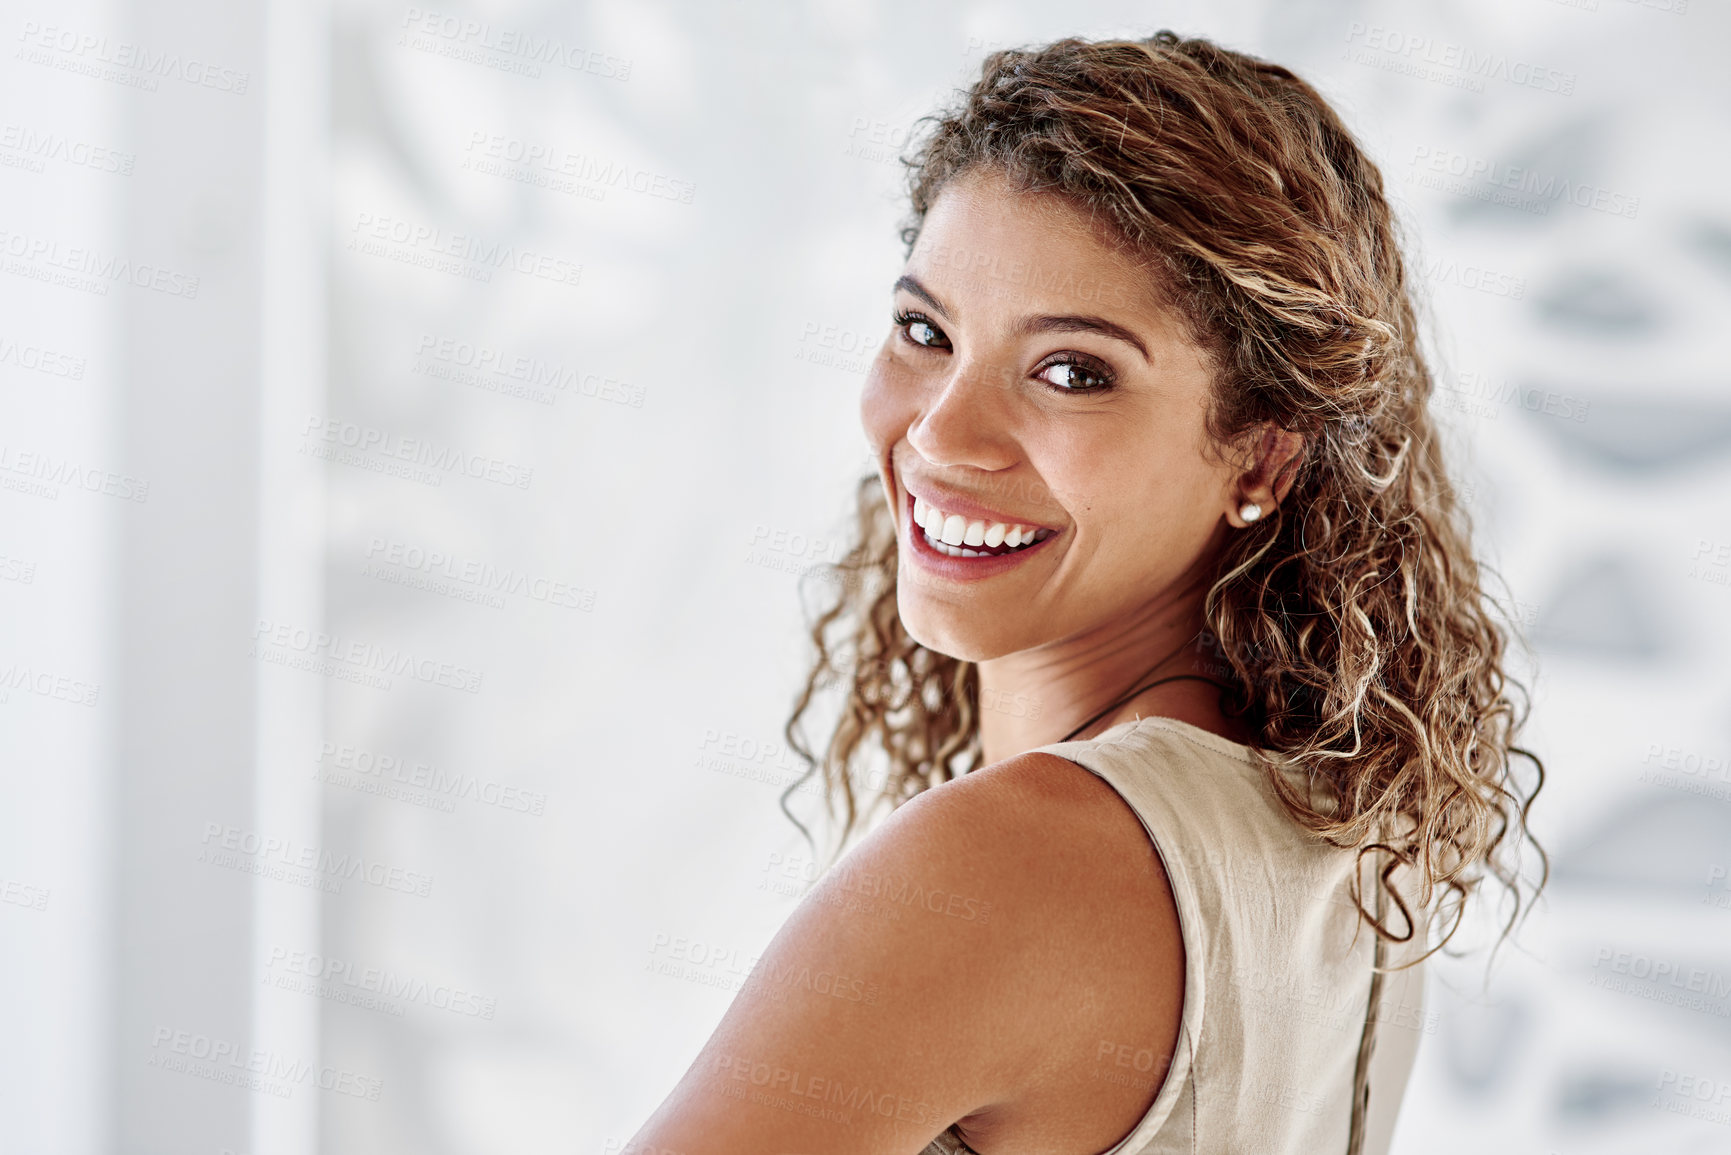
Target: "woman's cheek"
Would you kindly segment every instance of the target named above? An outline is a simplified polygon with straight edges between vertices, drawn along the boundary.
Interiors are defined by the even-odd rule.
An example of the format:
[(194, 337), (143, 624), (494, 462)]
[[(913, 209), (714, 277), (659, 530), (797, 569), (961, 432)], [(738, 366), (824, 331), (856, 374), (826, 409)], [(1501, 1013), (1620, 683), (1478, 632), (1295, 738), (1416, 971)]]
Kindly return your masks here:
[(860, 413), (862, 428), (878, 460), (882, 462), (886, 459), (889, 449), (902, 437), (917, 415), (916, 388), (907, 371), (893, 362), (886, 351), (880, 351), (870, 367), (861, 390)]

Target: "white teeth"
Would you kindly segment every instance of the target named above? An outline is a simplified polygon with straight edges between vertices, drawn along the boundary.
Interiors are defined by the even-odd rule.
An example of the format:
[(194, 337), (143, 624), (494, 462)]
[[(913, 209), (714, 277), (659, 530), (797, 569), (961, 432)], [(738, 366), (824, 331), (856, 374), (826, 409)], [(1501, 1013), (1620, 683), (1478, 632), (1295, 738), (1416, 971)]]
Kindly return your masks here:
[(960, 547), (974, 546), (1019, 548), (1051, 535), (1052, 531), (1017, 524), (966, 519), (959, 515), (947, 514), (916, 495), (913, 502), (913, 522), (925, 532), (928, 543), (949, 556), (966, 557), (988, 556), (981, 552)]
[(929, 534), (935, 538), (941, 535), (945, 518), (941, 511), (929, 505), (926, 508), (926, 515), (922, 527)]

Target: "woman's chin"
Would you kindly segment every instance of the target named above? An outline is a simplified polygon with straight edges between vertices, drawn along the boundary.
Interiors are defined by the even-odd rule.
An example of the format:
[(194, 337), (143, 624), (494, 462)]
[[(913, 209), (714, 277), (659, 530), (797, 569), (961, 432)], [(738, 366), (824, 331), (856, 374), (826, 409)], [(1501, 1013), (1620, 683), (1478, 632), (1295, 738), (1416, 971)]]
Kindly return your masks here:
[(992, 659), (1025, 647), (1013, 644), (1001, 628), (988, 631), (980, 628), (981, 623), (971, 620), (968, 613), (950, 606), (932, 605), (923, 598), (910, 601), (905, 594), (898, 594), (898, 611), (904, 629), (910, 638), (927, 650), (961, 661), (978, 662)]

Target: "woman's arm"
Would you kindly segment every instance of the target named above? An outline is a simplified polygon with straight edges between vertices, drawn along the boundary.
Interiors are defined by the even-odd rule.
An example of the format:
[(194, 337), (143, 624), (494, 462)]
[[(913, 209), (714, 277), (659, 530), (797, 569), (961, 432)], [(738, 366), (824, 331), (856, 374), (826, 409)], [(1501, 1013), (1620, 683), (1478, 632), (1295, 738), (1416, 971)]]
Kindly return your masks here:
[(1047, 1143), (1051, 1155), (1090, 1155), (1113, 1144), (1145, 1111), (1157, 1088), (1104, 1078), (1107, 1047), (1159, 1048), (1160, 1070), (1172, 1052), (1182, 1000), (1182, 955), (1176, 915), (1155, 855), (1137, 819), (1111, 788), (1081, 768), (1049, 754), (1028, 754), (965, 776), (905, 803), (822, 879), (786, 922), (681, 1082), (625, 1151), (673, 1151), (688, 1155), (774, 1155), (791, 1151), (835, 1155), (915, 1155), (951, 1123), (970, 1115), (977, 1130)]

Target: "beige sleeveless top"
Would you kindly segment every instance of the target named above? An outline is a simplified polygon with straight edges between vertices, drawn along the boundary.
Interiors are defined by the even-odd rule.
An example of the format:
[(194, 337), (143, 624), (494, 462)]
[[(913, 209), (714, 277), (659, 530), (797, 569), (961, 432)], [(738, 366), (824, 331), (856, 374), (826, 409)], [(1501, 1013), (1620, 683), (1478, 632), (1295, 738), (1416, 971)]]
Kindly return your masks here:
[[(1366, 1023), (1375, 935), (1360, 920), (1349, 891), (1355, 857), (1304, 832), (1280, 804), (1250, 749), (1173, 718), (1151, 717), (1113, 727), (1093, 739), (1055, 743), (1038, 749), (1076, 762), (1111, 785), (1140, 817), (1164, 866), (1175, 900), (1186, 960), (1180, 1033), (1170, 1070), (1162, 1078), (1150, 1051), (1118, 1046), (1099, 1060), (1096, 1076), (1158, 1091), (1147, 1113), (1125, 1138), (1100, 1155), (1227, 1155), (1332, 1155), (1347, 1152), (1355, 1069)], [(1418, 1042), (1435, 1024), (1422, 1010), (1422, 965), (1385, 974), (1374, 1028), (1363, 1155), (1385, 1155)], [(928, 1145), (920, 1155), (973, 1155), (953, 1126)], [(1423, 953), (1424, 919), (1410, 946), (1388, 945), (1384, 969)], [(1395, 875), (1409, 909), (1417, 910), (1409, 877)], [(1363, 872), (1365, 902), (1373, 893), (1368, 859)], [(1400, 934), (1404, 922), (1396, 911), (1383, 924)]]

